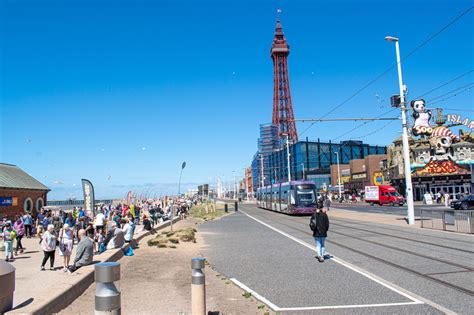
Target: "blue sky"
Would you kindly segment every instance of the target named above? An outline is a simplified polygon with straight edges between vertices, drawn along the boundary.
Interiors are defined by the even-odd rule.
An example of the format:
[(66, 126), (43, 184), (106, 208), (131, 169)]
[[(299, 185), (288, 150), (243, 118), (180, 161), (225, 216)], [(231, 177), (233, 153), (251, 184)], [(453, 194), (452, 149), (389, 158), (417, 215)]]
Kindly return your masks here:
[[(215, 176), (241, 175), (256, 151), (259, 124), (271, 121), (273, 82), (272, 63), (269, 52), (274, 32), (277, 7), (282, 9), (281, 18), (284, 32), (291, 47), (289, 61), (291, 90), (296, 118), (320, 117), (396, 62), (394, 45), (383, 40), (386, 35), (399, 36), (402, 57), (473, 4), (471, 1), (154, 1), (0, 1), (1, 28), (0, 47), (0, 161), (18, 165), (51, 188), (50, 199), (74, 196), (81, 198), (80, 179), (87, 178), (94, 182), (98, 198), (123, 196), (129, 188), (135, 191), (153, 190), (159, 194), (176, 192), (181, 161), (188, 161), (183, 176), (184, 188), (215, 180)], [(473, 69), (473, 11), (464, 17), (403, 62), (403, 75), (411, 99)], [(398, 92), (397, 73), (395, 69), (334, 112), (329, 117), (377, 116), (389, 110), (389, 96)], [(400, 125), (394, 123), (367, 137), (363, 136), (384, 126), (386, 122), (370, 123), (338, 139), (343, 134), (359, 124), (347, 122), (315, 125), (301, 137), (342, 140), (361, 137), (364, 142), (385, 145), (399, 135)], [(472, 89), (437, 105), (460, 110), (446, 110), (446, 113), (459, 112), (474, 119)], [(473, 82), (473, 72), (424, 97), (430, 99)], [(309, 125), (298, 124), (299, 133)]]

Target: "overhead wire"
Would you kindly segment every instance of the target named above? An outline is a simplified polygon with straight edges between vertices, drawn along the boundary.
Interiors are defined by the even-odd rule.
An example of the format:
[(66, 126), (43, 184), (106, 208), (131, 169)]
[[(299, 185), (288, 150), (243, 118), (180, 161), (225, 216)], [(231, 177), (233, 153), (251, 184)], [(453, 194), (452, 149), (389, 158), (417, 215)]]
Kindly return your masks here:
[[(455, 94), (448, 97), (442, 99), (436, 102), (430, 104), (433, 105), (438, 104), (443, 102), (447, 100), (460, 95), (470, 91), (472, 87), (470, 87), (466, 89)], [(470, 110), (466, 110), (464, 111), (468, 111)]]
[[(333, 140), (336, 140), (341, 138), (345, 136), (353, 131), (363, 127), (364, 126), (369, 123), (374, 121), (366, 121), (361, 124), (357, 126), (356, 126), (344, 133), (334, 138)], [(379, 118), (383, 116), (393, 112), (397, 110), (397, 108), (392, 108), (392, 109), (376, 117), (377, 118)]]
[(458, 91), (467, 87), (473, 86), (474, 82), (472, 82), (468, 84), (463, 86), (450, 91), (438, 96), (428, 100), (427, 102), (431, 102), (440, 98), (443, 98), (445, 96)]
[(422, 98), (422, 97), (431, 93), (455, 81), (468, 75), (474, 71), (474, 70), (470, 70), (452, 79), (447, 82), (440, 85), (414, 98), (417, 99)]
[[(434, 33), (421, 43), (412, 50), (400, 60), (400, 64), (403, 60), (404, 61), (413, 55), (413, 54), (426, 45), (432, 40), (467, 14), (474, 8), (474, 5), (465, 10), (461, 13), (439, 30)], [(335, 106), (329, 111), (320, 118), (321, 119), (326, 117), (351, 100), (360, 93), (383, 77), (399, 64), (397, 62), (368, 83), (359, 89), (354, 93), (342, 102)], [(307, 132), (316, 122), (313, 122), (305, 129), (303, 131), (300, 135), (301, 136)]]

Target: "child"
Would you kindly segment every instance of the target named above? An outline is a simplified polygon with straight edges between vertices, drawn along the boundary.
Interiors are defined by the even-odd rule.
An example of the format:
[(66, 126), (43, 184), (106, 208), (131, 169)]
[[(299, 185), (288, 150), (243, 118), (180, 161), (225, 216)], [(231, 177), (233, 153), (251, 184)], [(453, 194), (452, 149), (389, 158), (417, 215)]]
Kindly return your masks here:
[[(6, 221), (3, 232), (1, 235), (3, 239), (3, 242), (5, 250), (5, 261), (7, 262), (12, 261), (14, 260), (13, 255), (13, 241), (16, 237), (16, 233), (14, 229), (13, 229), (10, 221)], [(8, 257), (10, 253), (10, 260)]]
[(36, 233), (37, 237), (38, 235), (39, 240), (39, 244), (41, 244), (43, 235), (44, 233), (44, 227), (42, 225), (38, 225)]

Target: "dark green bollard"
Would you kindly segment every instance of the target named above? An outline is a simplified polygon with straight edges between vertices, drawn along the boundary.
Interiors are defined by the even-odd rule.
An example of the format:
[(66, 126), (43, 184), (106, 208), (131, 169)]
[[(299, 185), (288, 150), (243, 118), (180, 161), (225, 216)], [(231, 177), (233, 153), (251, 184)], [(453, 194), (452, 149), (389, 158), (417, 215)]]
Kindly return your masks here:
[(225, 211), (227, 214), (228, 210), (228, 206), (229, 205), (225, 204)]
[(238, 211), (238, 203), (236, 200), (235, 205), (235, 211)]

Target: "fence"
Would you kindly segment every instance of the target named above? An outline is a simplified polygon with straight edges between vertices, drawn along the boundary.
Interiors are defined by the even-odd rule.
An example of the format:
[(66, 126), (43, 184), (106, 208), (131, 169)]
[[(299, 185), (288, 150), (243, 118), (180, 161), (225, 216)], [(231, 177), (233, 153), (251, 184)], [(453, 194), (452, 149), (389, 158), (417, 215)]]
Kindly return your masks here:
[(421, 225), (422, 228), (426, 228), (470, 234), (474, 234), (474, 210), (454, 210), (432, 209), (426, 210), (424, 209), (420, 209)]

